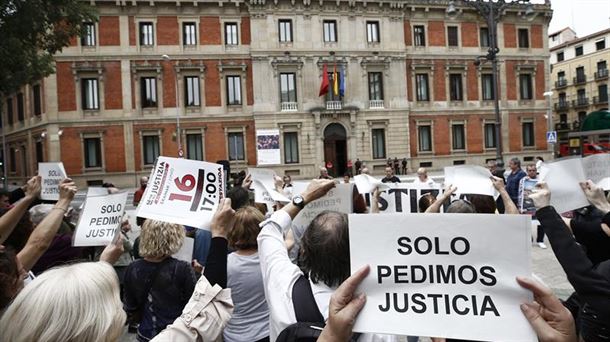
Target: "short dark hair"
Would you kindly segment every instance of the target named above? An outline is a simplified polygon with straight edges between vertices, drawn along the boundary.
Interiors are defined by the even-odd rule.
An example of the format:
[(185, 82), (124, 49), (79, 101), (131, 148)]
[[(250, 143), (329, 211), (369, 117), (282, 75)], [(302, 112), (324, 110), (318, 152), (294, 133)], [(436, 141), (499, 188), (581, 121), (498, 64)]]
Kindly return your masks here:
[(467, 197), (474, 207), (477, 213), (491, 214), (495, 213), (497, 208), (496, 203), (493, 196), (484, 195), (478, 194), (468, 194)]
[(248, 205), (249, 205), (249, 195), (248, 190), (240, 186), (236, 187), (232, 187), (227, 193), (227, 198), (231, 198), (231, 206), (233, 210), (237, 210)]
[(514, 157), (510, 159), (510, 163), (511, 162), (518, 166), (519, 167), (521, 167), (521, 162), (519, 158), (515, 157)]
[(419, 199), (418, 203), (419, 213), (424, 213), (436, 200), (436, 196), (433, 196), (435, 195), (431, 193), (427, 193), (423, 195)]
[(323, 211), (315, 217), (303, 235), (301, 242), (301, 252), (299, 256), (299, 265), (305, 274), (309, 274), (311, 281), (315, 283), (322, 282), (330, 287), (335, 287), (340, 285), (350, 274), (350, 259), (349, 246), (348, 223), (347, 215), (345, 214), (333, 211)]
[(12, 300), (15, 293), (15, 285), (16, 281), (20, 276), (15, 252), (11, 248), (0, 250), (0, 310), (1, 310), (8, 306)]

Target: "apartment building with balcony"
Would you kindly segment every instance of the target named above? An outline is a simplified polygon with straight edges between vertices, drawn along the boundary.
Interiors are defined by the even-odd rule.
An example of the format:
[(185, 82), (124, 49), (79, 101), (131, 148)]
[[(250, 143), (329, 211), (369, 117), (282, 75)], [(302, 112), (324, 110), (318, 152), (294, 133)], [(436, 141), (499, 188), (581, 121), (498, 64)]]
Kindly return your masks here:
[[(336, 0), (332, 1), (287, 0), (109, 1), (91, 1), (98, 11), (99, 21), (86, 24), (86, 32), (55, 57), (56, 73), (5, 97), (2, 110), (10, 182), (19, 182), (34, 174), (39, 161), (63, 161), (69, 175), (81, 184), (108, 181), (120, 186), (135, 186), (138, 177), (148, 174), (156, 156), (165, 155), (212, 161), (229, 160), (233, 171), (257, 164), (255, 134), (258, 129), (280, 129), (281, 164), (268, 166), (302, 179), (316, 176), (318, 167), (332, 160), (335, 176), (343, 173), (348, 160), (361, 159), (376, 173), (382, 173), (387, 158), (408, 158), (411, 171), (421, 166), (437, 169), (450, 165), (479, 164), (494, 158), (497, 139), (494, 133), (494, 97), (490, 65), (474, 66), (475, 57), (486, 54), (489, 43), (486, 24), (471, 8), (460, 8), (457, 18), (446, 15), (447, 1), (416, 0), (405, 2)], [(547, 128), (544, 92), (549, 88), (547, 31), (551, 13), (549, 5), (536, 5), (534, 20), (525, 20), (522, 8), (509, 8), (498, 26), (500, 73), (499, 95), (505, 155), (529, 160), (548, 151), (544, 135)], [(332, 88), (325, 96), (318, 96), (325, 68)], [(342, 80), (339, 92), (332, 90), (335, 76)], [(181, 133), (177, 136), (176, 115), (180, 115)]]
[(554, 86), (553, 93), (553, 117), (555, 124), (555, 128), (558, 132), (560, 144), (567, 144), (569, 131), (579, 131), (581, 125), (588, 113), (599, 110), (608, 109), (609, 91), (610, 40), (610, 28), (584, 37), (573, 39), (550, 49), (552, 66), (551, 79)]

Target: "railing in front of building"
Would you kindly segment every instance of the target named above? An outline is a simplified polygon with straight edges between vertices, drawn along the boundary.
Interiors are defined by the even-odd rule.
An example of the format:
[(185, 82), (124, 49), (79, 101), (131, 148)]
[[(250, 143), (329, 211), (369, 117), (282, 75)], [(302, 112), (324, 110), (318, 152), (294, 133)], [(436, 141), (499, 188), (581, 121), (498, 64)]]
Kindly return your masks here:
[(369, 108), (372, 109), (383, 109), (384, 107), (384, 100), (370, 100), (369, 103)]
[(576, 85), (586, 83), (587, 79), (586, 75), (579, 75), (573, 78), (573, 84)]
[(342, 108), (342, 101), (326, 101), (326, 109), (329, 110), (341, 110)]
[(600, 96), (597, 96), (593, 97), (593, 103), (596, 104), (607, 104), (608, 102), (608, 95), (601, 95), (600, 93)]
[(298, 106), (297, 102), (281, 102), (281, 111), (284, 112), (293, 112), (298, 110)]
[(589, 106), (589, 98), (587, 97), (581, 97), (576, 100), (574, 100), (572, 101), (572, 105), (574, 108), (578, 108), (585, 107)]
[(569, 101), (565, 100), (561, 100), (553, 105), (556, 111), (560, 111), (569, 109)]
[(609, 74), (609, 72), (607, 68), (603, 69), (598, 69), (598, 71), (596, 71), (594, 75), (596, 80), (598, 80), (608, 78)]
[(567, 87), (568, 81), (567, 83), (567, 79), (563, 78), (559, 78), (555, 83), (555, 87), (558, 88), (562, 88)]

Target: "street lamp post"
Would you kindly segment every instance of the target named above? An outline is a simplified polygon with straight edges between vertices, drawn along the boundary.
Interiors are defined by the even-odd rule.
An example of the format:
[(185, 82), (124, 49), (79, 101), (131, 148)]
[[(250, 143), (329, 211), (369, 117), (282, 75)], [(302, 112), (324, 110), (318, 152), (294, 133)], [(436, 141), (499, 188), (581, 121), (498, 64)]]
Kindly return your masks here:
[[(181, 142), (180, 116), (180, 104), (179, 99), (180, 97), (178, 93), (178, 76), (176, 71), (175, 74), (175, 83), (176, 105), (176, 137), (178, 148), (178, 156), (182, 159), (184, 155)], [(170, 55), (165, 54), (161, 57), (167, 61), (171, 61)]]
[[(525, 12), (525, 17), (530, 17), (535, 14), (529, 0), (515, 0), (511, 1), (499, 0), (495, 2), (490, 0), (486, 1), (482, 0), (462, 0), (461, 2), (477, 10), (478, 12), (486, 21), (488, 29), (488, 38), (489, 46), (487, 55), (477, 57), (474, 63), (476, 67), (482, 63), (487, 61), (491, 62), (492, 68), (492, 77), (494, 101), (496, 148), (496, 161), (503, 161), (502, 120), (500, 110), (498, 86), (499, 72), (497, 55), (500, 50), (497, 43), (497, 25), (505, 9), (512, 5), (526, 5)], [(450, 1), (446, 11), (448, 16), (453, 17), (459, 13), (455, 5), (455, 1)]]

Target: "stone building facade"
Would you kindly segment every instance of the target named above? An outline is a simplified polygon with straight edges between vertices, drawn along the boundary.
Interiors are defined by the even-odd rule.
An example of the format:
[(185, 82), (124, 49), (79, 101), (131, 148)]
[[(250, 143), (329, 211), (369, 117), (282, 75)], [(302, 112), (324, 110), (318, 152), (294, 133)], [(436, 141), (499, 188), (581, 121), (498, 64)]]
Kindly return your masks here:
[[(474, 58), (487, 52), (484, 21), (470, 8), (461, 7), (458, 17), (446, 16), (448, 1), (260, 0), (136, 1), (94, 1), (100, 21), (87, 24), (87, 32), (56, 56), (56, 73), (3, 98), (2, 110), (9, 181), (19, 182), (35, 173), (37, 162), (62, 160), (69, 175), (81, 183), (112, 182), (119, 186), (134, 186), (139, 176), (148, 174), (156, 155), (177, 156), (181, 151), (185, 157), (211, 161), (230, 160), (232, 171), (257, 165), (256, 129), (280, 129), (281, 164), (270, 166), (299, 178), (315, 177), (318, 167), (332, 160), (337, 176), (345, 171), (347, 160), (362, 160), (376, 173), (381, 173), (388, 158), (408, 158), (410, 171), (422, 165), (432, 169), (464, 163), (481, 164), (495, 156), (494, 116), (489, 65), (473, 66)], [(544, 91), (548, 90), (549, 53), (547, 33), (551, 12), (547, 5), (536, 5), (537, 16), (532, 20), (522, 19), (522, 8), (508, 9), (498, 27), (500, 70), (500, 100), (505, 158), (513, 155), (527, 159), (547, 153)], [(343, 95), (318, 96), (325, 66), (332, 78), (335, 69), (343, 76)], [(180, 118), (180, 137), (176, 135), (177, 112)]]

